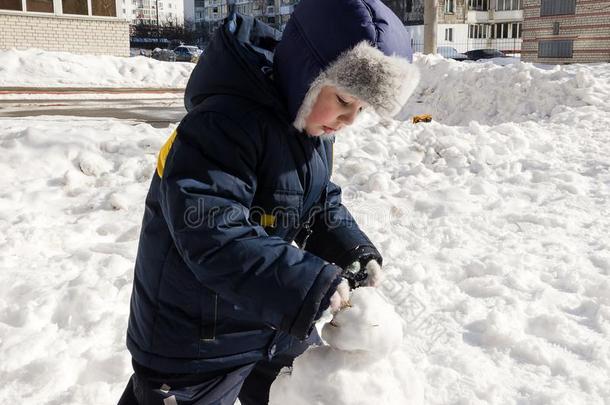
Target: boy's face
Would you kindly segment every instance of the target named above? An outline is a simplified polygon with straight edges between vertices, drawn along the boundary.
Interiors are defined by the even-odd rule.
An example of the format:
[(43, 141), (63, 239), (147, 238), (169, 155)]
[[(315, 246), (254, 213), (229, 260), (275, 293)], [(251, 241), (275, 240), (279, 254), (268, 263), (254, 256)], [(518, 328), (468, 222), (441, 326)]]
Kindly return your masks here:
[(321, 90), (309, 116), (306, 120), (305, 125), (305, 131), (311, 136), (316, 136), (329, 135), (353, 123), (359, 113), (366, 104), (359, 99), (346, 93), (341, 92), (332, 86), (324, 86)]

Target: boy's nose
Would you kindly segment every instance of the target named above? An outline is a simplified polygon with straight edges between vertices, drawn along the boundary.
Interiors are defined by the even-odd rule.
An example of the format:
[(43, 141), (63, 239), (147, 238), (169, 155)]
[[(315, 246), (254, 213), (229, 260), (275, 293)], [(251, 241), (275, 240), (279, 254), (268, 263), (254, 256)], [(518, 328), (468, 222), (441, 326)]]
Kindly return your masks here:
[(357, 115), (358, 110), (355, 110), (350, 113), (341, 115), (339, 118), (340, 122), (346, 126), (348, 126), (352, 124), (355, 120)]

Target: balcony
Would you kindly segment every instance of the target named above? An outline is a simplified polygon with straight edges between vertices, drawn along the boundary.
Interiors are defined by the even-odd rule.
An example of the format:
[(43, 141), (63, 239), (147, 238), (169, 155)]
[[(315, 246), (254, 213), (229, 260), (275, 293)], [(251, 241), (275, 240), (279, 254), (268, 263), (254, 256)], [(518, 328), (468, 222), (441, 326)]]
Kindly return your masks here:
[(504, 11), (495, 11), (494, 14), (494, 20), (499, 21), (522, 21), (523, 19), (523, 10), (508, 10)]
[(489, 22), (490, 18), (490, 12), (487, 10), (483, 11), (473, 10), (469, 10), (467, 16), (467, 23), (484, 23)]

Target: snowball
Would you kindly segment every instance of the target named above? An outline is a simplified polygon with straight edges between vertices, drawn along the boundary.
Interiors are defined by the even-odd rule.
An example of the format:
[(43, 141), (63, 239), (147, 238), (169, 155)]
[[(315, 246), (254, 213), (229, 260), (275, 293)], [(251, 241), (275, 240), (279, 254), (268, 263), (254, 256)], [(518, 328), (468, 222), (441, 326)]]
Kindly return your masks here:
[(93, 153), (85, 151), (80, 154), (78, 160), (78, 165), (81, 170), (85, 175), (99, 177), (103, 173), (110, 171), (114, 165), (108, 161), (98, 154)]
[(362, 351), (385, 355), (395, 350), (402, 341), (402, 321), (391, 305), (385, 300), (377, 289), (372, 287), (362, 287), (353, 291), (351, 298), (351, 306), (338, 313), (334, 318), (332, 322), (325, 325), (322, 331), (322, 337), (332, 347), (346, 351)]
[(295, 360), (292, 369), (284, 369), (272, 384), (269, 405), (289, 404), (294, 405), (349, 405), (418, 405), (423, 404), (423, 382), (414, 370), (410, 360), (403, 351), (398, 350), (402, 341), (402, 327), (401, 320), (394, 310), (377, 289), (370, 287), (362, 287), (353, 291), (351, 299), (351, 306), (338, 313), (331, 324), (324, 325), (322, 335), (329, 345), (311, 348)]

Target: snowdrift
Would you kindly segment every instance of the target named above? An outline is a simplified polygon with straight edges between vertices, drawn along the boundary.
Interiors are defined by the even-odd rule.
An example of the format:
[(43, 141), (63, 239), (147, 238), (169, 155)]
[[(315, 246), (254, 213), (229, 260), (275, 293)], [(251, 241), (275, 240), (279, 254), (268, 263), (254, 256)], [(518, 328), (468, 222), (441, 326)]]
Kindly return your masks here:
[[(406, 358), (422, 378), (426, 404), (607, 405), (610, 394), (610, 190), (610, 65), (540, 68), (529, 64), (460, 63), (429, 57), (417, 57), (423, 78), (405, 113), (433, 113), (435, 120), (428, 124), (384, 120), (365, 113), (355, 127), (337, 135), (333, 179), (344, 188), (344, 202), (384, 255), (386, 279), (381, 289), (401, 319), (403, 342), (395, 358)], [(0, 396), (6, 403), (114, 403), (119, 396), (130, 374), (129, 356), (124, 345), (132, 271), (145, 196), (158, 149), (172, 130), (111, 120), (48, 117), (32, 119), (0, 119), (0, 252)], [(181, 77), (183, 67), (173, 63), (168, 77)], [(5, 80), (9, 71), (3, 60), (1, 78)], [(350, 366), (336, 372), (354, 372)]]
[(143, 88), (147, 87), (164, 88), (184, 88), (195, 64), (189, 63), (164, 62), (141, 56), (131, 58), (93, 55), (80, 55), (64, 52), (52, 52), (35, 49), (19, 50), (0, 50), (0, 87), (122, 87)]

